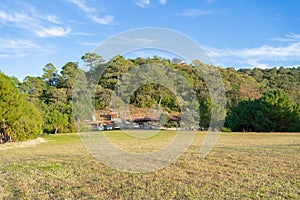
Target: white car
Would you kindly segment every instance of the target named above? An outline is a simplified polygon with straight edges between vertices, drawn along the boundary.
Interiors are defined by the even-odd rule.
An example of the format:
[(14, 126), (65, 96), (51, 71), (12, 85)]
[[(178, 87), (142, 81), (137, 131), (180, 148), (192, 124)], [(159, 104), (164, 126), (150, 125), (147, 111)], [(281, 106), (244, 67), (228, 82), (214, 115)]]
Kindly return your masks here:
[(139, 124), (137, 123), (133, 123), (133, 128), (140, 128)]
[(104, 126), (102, 125), (101, 124), (98, 128), (99, 131), (103, 131), (104, 130)]
[(114, 129), (120, 129), (120, 126), (116, 124), (114, 127)]
[(107, 125), (106, 130), (112, 130), (112, 126), (111, 125)]

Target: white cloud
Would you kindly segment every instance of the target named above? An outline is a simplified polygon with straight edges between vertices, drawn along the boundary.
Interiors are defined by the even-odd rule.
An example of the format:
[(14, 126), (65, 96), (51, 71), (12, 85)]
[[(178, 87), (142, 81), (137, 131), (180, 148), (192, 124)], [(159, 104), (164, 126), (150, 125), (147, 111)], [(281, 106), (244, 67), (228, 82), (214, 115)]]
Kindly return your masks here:
[[(142, 8), (147, 8), (151, 7), (151, 0), (135, 0), (134, 3), (138, 6)], [(167, 2), (167, 0), (158, 0), (158, 2), (157, 0), (158, 4), (165, 5)], [(152, 5), (153, 7), (153, 4)]]
[(80, 8), (83, 11), (90, 14), (87, 16), (95, 22), (100, 24), (104, 24), (106, 25), (111, 24), (114, 20), (114, 16), (112, 15), (105, 15), (101, 17), (98, 17), (97, 14), (95, 14), (97, 10), (95, 8), (87, 6), (86, 1), (87, 0), (67, 0), (70, 2), (74, 4)]
[(29, 8), (31, 9), (27, 9), (31, 11), (30, 16), (32, 18), (36, 20), (39, 20), (44, 21), (48, 23), (57, 24), (61, 24), (60, 20), (59, 22), (59, 17), (55, 15), (47, 14), (41, 14), (35, 9), (37, 8), (31, 7)]
[(73, 32), (72, 35), (81, 36), (93, 36), (94, 34), (82, 32)]
[(0, 42), (0, 49), (24, 49), (39, 48), (39, 46), (33, 42), (32, 41), (24, 40), (18, 40), (6, 39), (2, 39), (1, 37)]
[(295, 42), (300, 41), (300, 34), (290, 33), (291, 34), (287, 34), (283, 37), (277, 38), (272, 39), (272, 40), (282, 42)]
[(15, 21), (15, 17), (7, 13), (2, 10), (0, 10), (0, 20), (4, 21), (13, 22)]
[(0, 38), (0, 56), (1, 58), (10, 57), (19, 57), (27, 55), (31, 52), (36, 51), (40, 51), (41, 49), (37, 44), (31, 41), (27, 40), (20, 40), (8, 39)]
[(69, 1), (79, 7), (82, 11), (90, 13), (93, 12), (97, 11), (96, 10), (95, 8), (89, 7), (86, 5), (86, 1), (84, 0), (69, 0)]
[(222, 66), (230, 64), (232, 65), (238, 63), (245, 65), (248, 65), (257, 67), (261, 67), (265, 68), (271, 64), (269, 63), (275, 63), (279, 64), (289, 62), (296, 62), (300, 63), (300, 42), (296, 42), (283, 46), (278, 46), (264, 45), (260, 47), (244, 49), (238, 49), (234, 50), (230, 49), (224, 49), (208, 48), (206, 49), (209, 56), (217, 63)]
[(31, 24), (41, 24), (43, 20), (44, 21), (48, 23), (59, 24), (61, 24), (60, 23), (57, 16), (53, 15), (42, 15), (35, 11), (35, 9), (31, 9), (31, 13), (17, 12), (8, 12), (1, 10), (0, 11), (0, 20), (3, 24), (12, 26), (23, 27), (27, 26)]
[(53, 24), (59, 24), (58, 17), (57, 17), (53, 15), (42, 15), (38, 13), (33, 9), (32, 8), (31, 13), (25, 14), (27, 13), (15, 12), (6, 12), (2, 10), (0, 10), (0, 23), (1, 23), (6, 26), (20, 28), (18, 29), (23, 29), (34, 33), (41, 37), (59, 37), (64, 36), (70, 33), (70, 29), (68, 28), (64, 28), (60, 26), (53, 26)]
[(61, 22), (59, 21), (57, 16), (51, 15), (46, 15), (45, 17), (41, 16), (41, 18), (51, 23), (56, 24), (61, 24)]
[(0, 20), (3, 21), (11, 22), (15, 22), (16, 20), (15, 16), (12, 15), (7, 13), (2, 10), (0, 10)]
[(97, 17), (97, 15), (92, 15), (94, 16), (90, 16), (90, 17), (93, 21), (97, 23), (106, 25), (111, 24), (112, 24), (112, 23), (114, 20), (114, 16), (110, 15), (105, 15), (101, 17)]
[(223, 56), (235, 56), (245, 58), (257, 57), (273, 59), (278, 57), (279, 58), (294, 57), (298, 57), (300, 60), (300, 42), (296, 42), (291, 44), (287, 46), (280, 46), (276, 47), (267, 45), (264, 45), (260, 47), (240, 50), (234, 50), (214, 49), (210, 48), (210, 52), (212, 56), (218, 56), (216, 57)]
[(188, 9), (181, 13), (181, 15), (188, 17), (193, 17), (197, 16), (206, 15), (213, 14), (213, 11), (209, 10), (204, 10), (192, 9)]
[(167, 2), (167, 0), (159, 0), (159, 3), (163, 5), (165, 5)]
[(161, 41), (156, 39), (143, 37), (144, 36), (138, 37), (138, 36), (134, 38), (130, 37), (116, 36), (116, 39), (118, 40), (114, 41), (118, 44), (123, 44), (121, 45), (126, 44), (131, 45), (138, 44), (151, 45), (152, 43), (152, 45), (163, 42)]
[(77, 43), (84, 46), (88, 46), (97, 47), (99, 44), (99, 42), (79, 42)]
[(36, 33), (38, 36), (43, 38), (44, 37), (59, 37), (68, 35), (70, 33), (70, 29), (65, 29), (62, 27), (55, 27), (51, 28), (43, 28), (43, 29), (36, 32)]
[(138, 6), (142, 8), (145, 8), (149, 7), (151, 2), (149, 1), (151, 0), (136, 0), (134, 3)]
[(6, 12), (2, 10), (0, 10), (0, 20), (3, 24), (8, 25), (12, 25), (12, 23), (18, 25), (20, 23), (25, 22), (29, 23), (33, 21), (33, 19), (29, 16), (25, 14), (16, 12), (11, 12), (13, 13)]

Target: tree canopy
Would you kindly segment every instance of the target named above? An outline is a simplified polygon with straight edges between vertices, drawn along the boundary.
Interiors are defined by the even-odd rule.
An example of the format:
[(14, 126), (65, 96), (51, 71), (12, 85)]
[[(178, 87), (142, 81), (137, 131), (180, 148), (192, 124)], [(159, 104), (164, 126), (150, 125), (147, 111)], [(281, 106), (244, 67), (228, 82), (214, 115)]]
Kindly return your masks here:
[[(165, 112), (161, 119), (164, 125), (169, 113), (176, 113), (180, 115), (183, 105), (200, 112), (199, 121), (199, 126), (207, 128), (212, 124), (217, 122), (212, 121), (211, 115), (212, 108), (217, 108), (218, 112), (227, 114), (225, 125), (233, 131), (300, 131), (300, 68), (283, 68), (261, 69), (257, 68), (249, 69), (220, 68), (206, 65), (198, 61), (188, 64), (179, 59), (170, 60), (156, 56), (152, 58), (142, 58), (128, 59), (118, 55), (105, 62), (102, 56), (88, 52), (81, 57), (82, 61), (88, 68), (86, 72), (82, 70), (77, 62), (66, 62), (59, 73), (55, 65), (50, 62), (43, 67), (43, 73), (40, 77), (26, 76), (24, 80), (20, 81), (14, 77), (9, 77), (0, 72), (0, 98), (1, 120), (4, 120), (8, 131), (15, 140), (24, 140), (35, 137), (43, 133), (50, 133), (71, 132), (75, 131), (74, 119), (83, 120), (90, 119), (95, 111), (100, 111), (111, 107), (113, 97), (117, 97), (136, 107), (147, 107), (151, 108), (155, 106), (161, 107)], [(226, 88), (227, 110), (219, 109), (219, 105), (211, 100), (204, 73), (212, 73), (208, 70), (212, 67), (220, 71)], [(192, 89), (196, 99), (191, 100), (190, 95), (184, 82)], [(199, 74), (194, 65), (200, 65), (203, 69), (204, 74)], [(78, 94), (85, 93), (87, 97), (94, 93), (94, 99), (84, 98)], [(129, 96), (121, 96), (122, 92), (133, 89)], [(134, 88), (136, 81), (144, 83), (138, 87)], [(215, 85), (212, 89), (218, 89), (219, 85)], [(93, 104), (95, 110), (88, 106)], [(79, 109), (75, 113), (73, 108)], [(176, 91), (171, 88), (176, 86)], [(145, 82), (148, 79), (152, 81)]]
[(21, 93), (13, 80), (5, 75), (0, 71), (0, 105), (1, 121), (3, 121), (8, 133), (15, 140), (24, 140), (28, 139), (33, 138), (42, 134), (43, 130), (43, 123), (42, 116), (34, 104), (26, 99), (26, 96)]
[(266, 93), (258, 99), (252, 100), (245, 100), (240, 102), (232, 111), (227, 117), (226, 121), (226, 125), (233, 131), (246, 131), (269, 132), (274, 131), (278, 132), (293, 131), (300, 131), (299, 127), (300, 119), (298, 115), (297, 107), (289, 98), (283, 90), (273, 90)]

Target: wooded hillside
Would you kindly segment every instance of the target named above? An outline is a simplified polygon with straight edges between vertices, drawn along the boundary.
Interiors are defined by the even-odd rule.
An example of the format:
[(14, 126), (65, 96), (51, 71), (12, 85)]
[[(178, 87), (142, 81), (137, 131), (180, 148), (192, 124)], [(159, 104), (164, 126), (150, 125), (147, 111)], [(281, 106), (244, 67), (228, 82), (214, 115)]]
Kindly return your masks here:
[[(183, 76), (195, 93), (199, 104), (200, 116), (199, 126), (208, 128), (210, 119), (210, 112), (214, 103), (211, 99), (205, 81), (192, 64), (185, 63), (178, 59), (169, 60), (155, 56), (151, 58), (145, 58), (127, 59), (119, 55), (106, 62), (101, 56), (94, 53), (87, 53), (81, 58), (89, 70), (85, 73), (76, 62), (67, 62), (59, 73), (53, 64), (49, 63), (44, 66), (42, 75), (38, 77), (27, 76), (24, 80), (20, 81), (13, 77), (8, 77), (1, 72), (0, 77), (0, 91), (1, 119), (5, 122), (8, 131), (15, 140), (23, 140), (37, 136), (43, 132), (48, 133), (71, 132), (76, 131), (74, 124), (73, 105), (73, 97), (74, 83), (78, 74), (85, 76), (84, 81), (87, 86), (95, 89), (95, 97), (92, 102), (98, 113), (105, 109), (109, 109), (112, 103), (111, 98), (112, 94), (118, 96), (122, 89), (122, 81), (129, 78), (128, 74), (143, 65), (159, 65), (171, 70), (170, 74), (175, 72)], [(227, 115), (225, 125), (227, 130), (238, 131), (300, 131), (300, 68), (281, 68), (261, 69), (257, 68), (249, 69), (220, 68), (201, 64), (205, 67), (212, 67), (218, 69), (222, 75), (226, 90), (227, 104)], [(160, 107), (169, 113), (180, 113), (182, 104), (198, 105), (193, 102), (184, 102), (164, 85), (149, 83), (136, 88), (132, 95), (124, 99), (132, 106), (143, 108)], [(93, 116), (86, 115), (87, 120)], [(86, 112), (83, 106), (82, 113)], [(180, 90), (184, 91), (184, 87)]]

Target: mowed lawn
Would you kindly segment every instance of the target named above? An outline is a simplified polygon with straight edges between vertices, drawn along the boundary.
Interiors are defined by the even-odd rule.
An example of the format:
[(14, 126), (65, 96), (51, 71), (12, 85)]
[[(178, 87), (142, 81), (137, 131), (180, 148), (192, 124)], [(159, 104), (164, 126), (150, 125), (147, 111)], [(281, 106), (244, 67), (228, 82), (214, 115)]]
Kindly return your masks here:
[[(46, 135), (39, 140), (27, 143), (0, 145), (0, 199), (300, 199), (300, 133), (222, 133), (216, 146), (204, 159), (198, 157), (200, 148), (205, 136), (205, 132), (198, 132), (191, 147), (176, 161), (163, 169), (148, 173), (131, 173), (118, 171), (99, 162), (85, 148), (77, 134), (68, 134)], [(145, 152), (160, 149), (173, 138), (176, 133), (169, 131), (162, 131), (155, 136), (145, 139), (138, 139), (129, 136), (120, 131), (112, 131), (105, 133), (110, 140), (121, 148), (135, 152)]]

